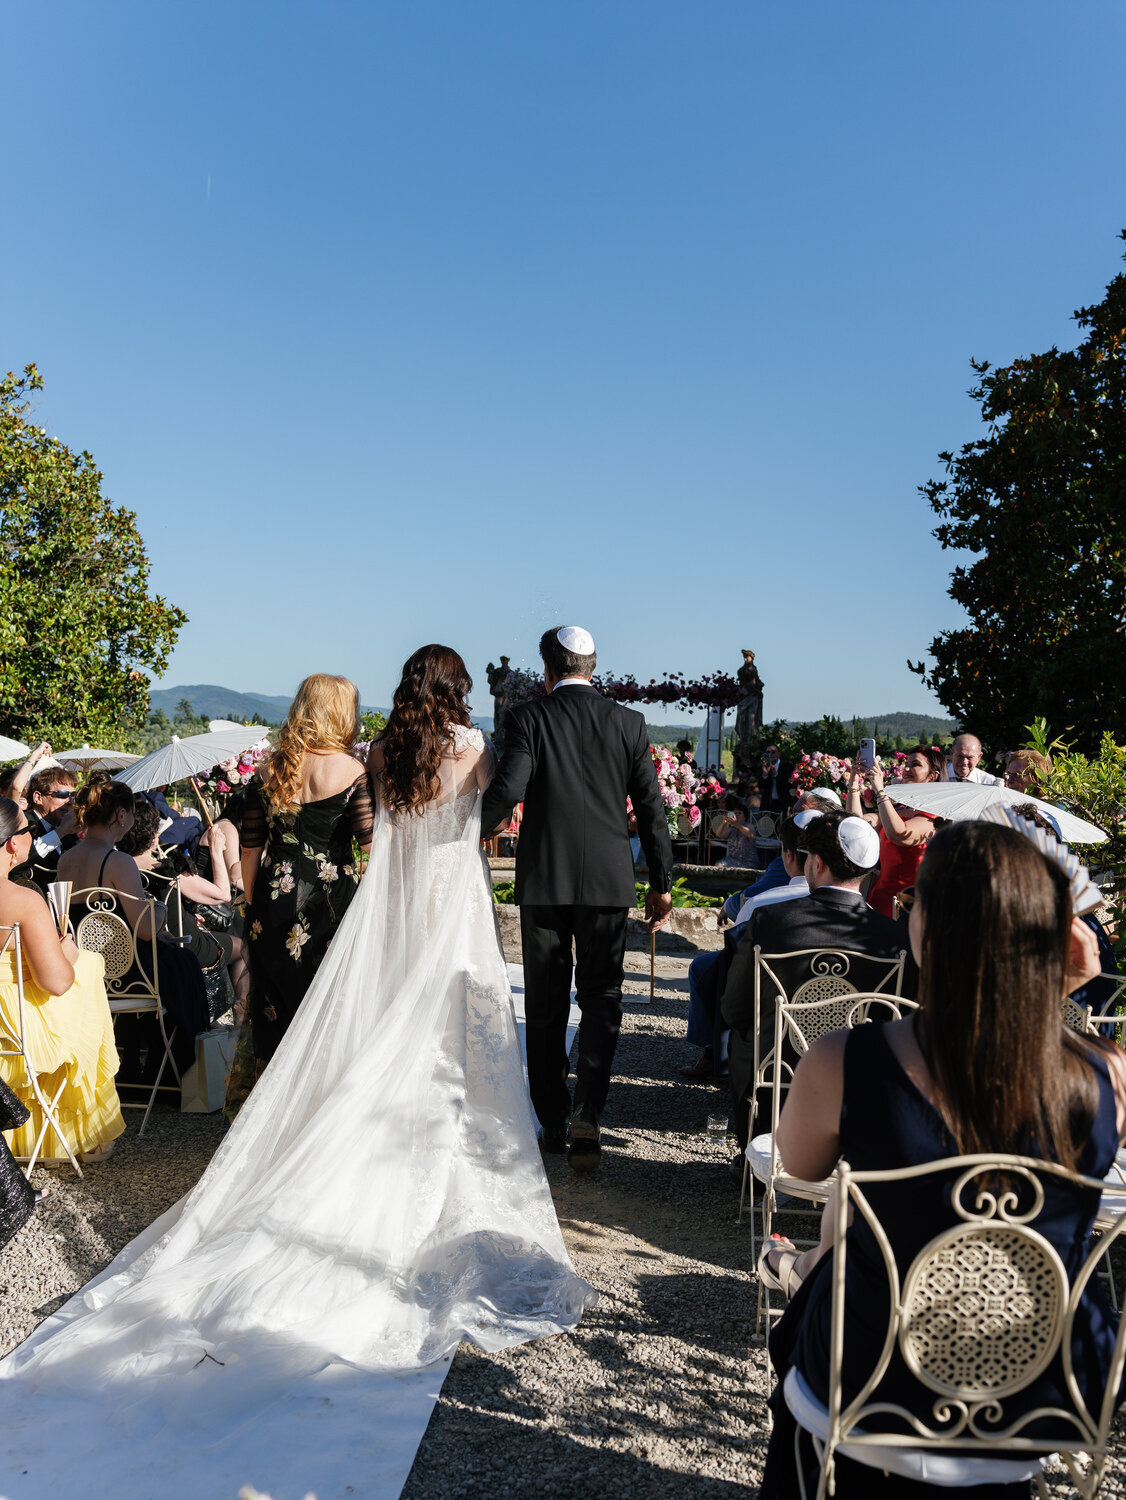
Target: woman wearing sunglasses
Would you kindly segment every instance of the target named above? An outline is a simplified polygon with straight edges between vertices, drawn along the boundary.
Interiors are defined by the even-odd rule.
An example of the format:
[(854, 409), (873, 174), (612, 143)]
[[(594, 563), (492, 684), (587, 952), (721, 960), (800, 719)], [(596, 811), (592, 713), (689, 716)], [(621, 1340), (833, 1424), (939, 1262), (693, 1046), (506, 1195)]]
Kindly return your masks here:
[[(30, 1059), (48, 1098), (64, 1084), (55, 1112), (73, 1152), (87, 1161), (105, 1157), (125, 1127), (114, 1082), (118, 1061), (104, 979), (104, 965), (100, 955), (80, 953), (69, 936), (61, 940), (51, 911), (38, 891), (17, 885), (8, 878), (12, 869), (26, 862), (32, 833), (26, 812), (10, 799), (0, 797), (0, 942), (9, 935), (3, 930), (19, 923), (23, 973), (25, 1042)], [(6, 1135), (15, 1156), (30, 1156), (44, 1119), (18, 1059), (0, 1059), (0, 1075), (28, 1111), (28, 1119)], [(19, 1021), (17, 977), (13, 944), (0, 953), (0, 1007), (7, 1032), (18, 1036)], [(50, 1127), (42, 1145), (42, 1160), (66, 1159), (65, 1147)]]

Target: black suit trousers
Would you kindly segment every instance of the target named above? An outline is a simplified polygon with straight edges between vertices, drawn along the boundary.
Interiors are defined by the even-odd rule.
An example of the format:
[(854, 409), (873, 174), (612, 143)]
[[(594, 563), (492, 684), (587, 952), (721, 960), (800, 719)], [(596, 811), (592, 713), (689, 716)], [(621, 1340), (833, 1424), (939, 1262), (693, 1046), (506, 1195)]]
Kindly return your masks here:
[(589, 1105), (599, 1114), (605, 1106), (622, 1015), (621, 1001), (628, 908), (573, 905), (520, 905), (525, 991), (526, 1044), (531, 1102), (542, 1125), (549, 1127), (565, 1124), (573, 1108), (567, 1081), (569, 1071), (566, 1032), (573, 967), (580, 1013), (574, 1108)]

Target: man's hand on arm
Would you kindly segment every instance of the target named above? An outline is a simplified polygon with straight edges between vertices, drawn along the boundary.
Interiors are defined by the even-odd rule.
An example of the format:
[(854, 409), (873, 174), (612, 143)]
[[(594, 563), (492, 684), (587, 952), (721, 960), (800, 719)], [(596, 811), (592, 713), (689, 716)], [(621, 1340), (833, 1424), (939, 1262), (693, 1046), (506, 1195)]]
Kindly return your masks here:
[(671, 915), (672, 907), (672, 898), (670, 893), (658, 893), (650, 889), (647, 893), (645, 900), (645, 915), (650, 931), (654, 932), (667, 923)]

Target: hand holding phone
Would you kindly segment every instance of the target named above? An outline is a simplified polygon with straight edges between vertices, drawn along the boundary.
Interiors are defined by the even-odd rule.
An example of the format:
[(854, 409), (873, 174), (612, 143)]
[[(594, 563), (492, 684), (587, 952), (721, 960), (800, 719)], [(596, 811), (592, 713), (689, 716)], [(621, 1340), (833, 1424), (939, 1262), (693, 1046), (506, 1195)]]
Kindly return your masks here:
[(871, 770), (875, 766), (876, 746), (874, 738), (865, 738), (861, 740), (857, 760), (858, 765), (865, 771)]

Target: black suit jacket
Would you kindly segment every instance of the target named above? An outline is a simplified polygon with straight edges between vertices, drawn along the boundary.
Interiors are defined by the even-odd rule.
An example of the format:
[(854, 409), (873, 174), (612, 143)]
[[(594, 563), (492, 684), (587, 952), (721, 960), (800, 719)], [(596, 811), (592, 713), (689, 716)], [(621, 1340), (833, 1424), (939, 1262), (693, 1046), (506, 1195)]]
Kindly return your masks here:
[(770, 777), (763, 775), (760, 770), (757, 778), (760, 792), (760, 807), (762, 811), (786, 811), (793, 801), (793, 793), (791, 778), (794, 768), (793, 763), (782, 760), (779, 765), (776, 781), (777, 795), (772, 799), (769, 794)]
[(622, 708), (589, 686), (563, 686), (548, 696), (513, 707), (505, 718), (503, 759), (482, 803), (482, 828), (485, 832), (509, 818), (518, 802), (525, 804), (516, 855), (515, 899), (520, 904), (630, 907), (635, 904), (635, 882), (625, 798), (631, 798), (653, 891), (664, 893), (671, 889), (673, 856), (666, 816), (649, 750), (646, 722), (640, 713)]
[[(751, 1083), (754, 1007), (754, 973), (756, 945), (766, 955), (812, 948), (832, 948), (864, 953), (874, 957), (893, 958), (909, 946), (906, 928), (870, 908), (861, 893), (823, 886), (809, 895), (760, 908), (751, 915), (745, 936), (737, 943), (720, 1004), (724, 1020), (733, 1030), (729, 1061), (730, 1084), (739, 1099)], [(773, 1046), (774, 1010), (764, 991), (761, 1021), (764, 1042), (769, 1033), (769, 1046)], [(909, 998), (914, 997), (917, 974), (909, 953), (901, 992)], [(851, 976), (861, 989), (869, 984), (862, 974)]]

